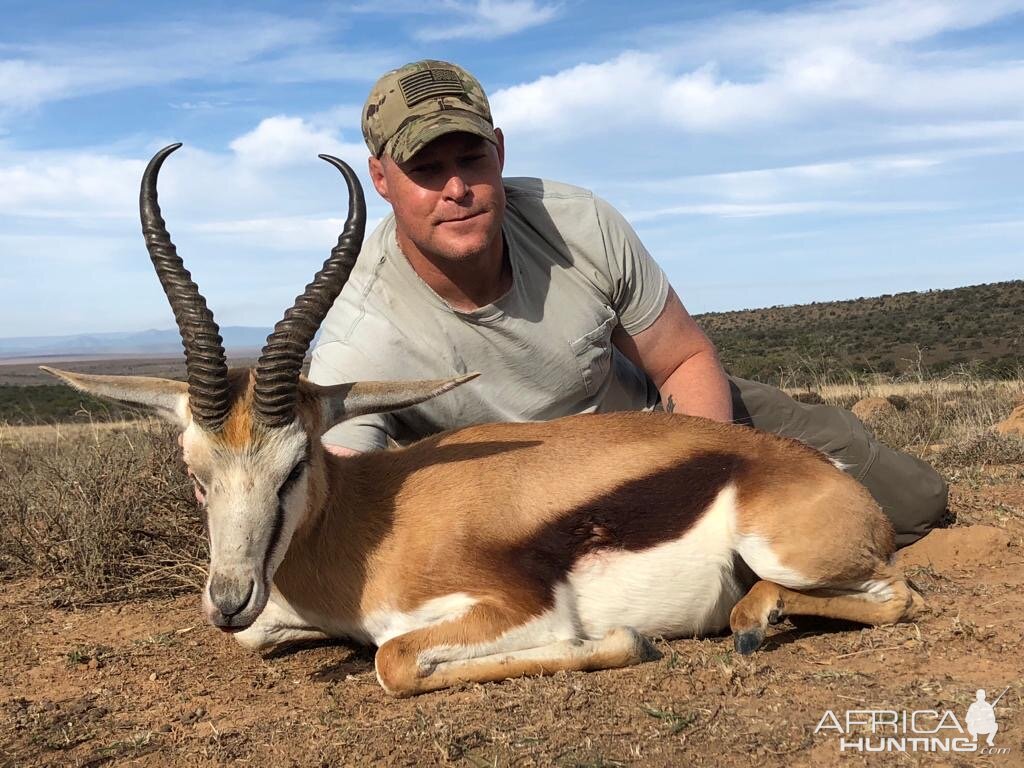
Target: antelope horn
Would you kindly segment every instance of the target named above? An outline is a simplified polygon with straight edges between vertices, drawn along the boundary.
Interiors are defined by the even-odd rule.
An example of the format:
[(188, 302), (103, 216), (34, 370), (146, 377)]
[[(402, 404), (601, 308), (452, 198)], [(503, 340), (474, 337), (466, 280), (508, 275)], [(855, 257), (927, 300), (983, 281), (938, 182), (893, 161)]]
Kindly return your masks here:
[(229, 411), (227, 368), (222, 339), (212, 314), (171, 241), (159, 208), (157, 196), (157, 177), (164, 160), (182, 145), (175, 143), (162, 149), (152, 158), (143, 175), (140, 193), (140, 215), (147, 248), (163, 289), (168, 299), (181, 335), (186, 360), (189, 406), (193, 419), (202, 427), (211, 431), (219, 431)]
[(366, 220), (366, 209), (362, 188), (354, 171), (344, 162), (332, 156), (321, 154), (321, 158), (337, 168), (345, 178), (349, 193), (348, 216), (338, 242), (320, 270), (269, 335), (256, 366), (254, 401), (256, 412), (262, 422), (271, 427), (283, 426), (293, 421), (299, 376), (306, 353), (321, 323), (351, 274), (362, 243)]

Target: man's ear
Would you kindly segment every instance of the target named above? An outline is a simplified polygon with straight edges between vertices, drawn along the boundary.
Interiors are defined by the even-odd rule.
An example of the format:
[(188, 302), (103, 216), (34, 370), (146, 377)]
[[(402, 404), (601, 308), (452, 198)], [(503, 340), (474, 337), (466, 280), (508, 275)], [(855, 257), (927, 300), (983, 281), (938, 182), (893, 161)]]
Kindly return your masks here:
[(385, 176), (383, 159), (371, 155), (368, 159), (368, 167), (370, 178), (377, 192), (387, 202), (391, 203), (388, 193), (388, 189), (387, 180)]
[(444, 380), (399, 381), (391, 382), (357, 382), (326, 386), (306, 382), (320, 403), (322, 433), (346, 419), (361, 415), (396, 410), (420, 403), (450, 390), (477, 377), (479, 373), (471, 373), (460, 377)]
[(505, 158), (505, 151), (503, 134), (500, 128), (494, 127), (494, 133), (497, 141), (496, 146), (498, 157), (500, 170), (503, 170)]
[(152, 408), (161, 418), (182, 429), (186, 428), (191, 421), (188, 405), (188, 386), (186, 382), (151, 377), (91, 375), (66, 371), (40, 366), (42, 370), (61, 379), (74, 388), (97, 396)]

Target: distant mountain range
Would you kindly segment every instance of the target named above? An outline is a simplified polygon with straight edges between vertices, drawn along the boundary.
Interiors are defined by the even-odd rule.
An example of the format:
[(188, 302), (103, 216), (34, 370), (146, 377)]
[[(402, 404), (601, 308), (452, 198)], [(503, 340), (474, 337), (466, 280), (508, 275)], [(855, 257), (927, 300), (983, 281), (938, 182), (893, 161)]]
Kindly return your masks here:
[[(112, 355), (182, 355), (182, 344), (178, 329), (152, 330), (137, 332), (95, 333), (57, 336), (0, 338), (0, 358)], [(271, 329), (267, 328), (238, 326), (229, 326), (220, 328), (226, 350), (235, 354), (258, 351), (262, 348)]]

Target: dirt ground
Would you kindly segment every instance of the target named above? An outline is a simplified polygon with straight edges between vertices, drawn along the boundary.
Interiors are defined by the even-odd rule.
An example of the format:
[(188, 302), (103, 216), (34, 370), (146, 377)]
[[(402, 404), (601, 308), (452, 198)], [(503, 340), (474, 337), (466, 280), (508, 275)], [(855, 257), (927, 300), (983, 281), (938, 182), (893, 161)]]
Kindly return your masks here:
[[(1024, 661), (1020, 654), (1024, 604), (1024, 466), (1002, 466), (998, 475), (955, 485), (951, 505), (958, 521), (902, 552), (900, 559), (930, 605), (918, 623), (874, 628), (779, 625), (764, 649), (750, 657), (736, 657), (729, 636), (658, 643), (664, 658), (635, 668), (475, 685), (401, 701), (388, 698), (376, 683), (370, 651), (341, 644), (308, 646), (266, 656), (249, 653), (202, 621), (197, 597), (67, 610), (48, 608), (40, 581), (5, 582), (0, 600), (0, 765), (282, 766), (447, 765), (472, 766), (640, 766), (961, 765), (1024, 765)], [(1007, 687), (995, 710), (1000, 729), (994, 742), (1005, 754), (865, 754), (839, 751), (840, 737), (833, 728), (814, 732), (828, 709), (842, 722), (849, 710), (953, 710), (961, 724), (978, 687), (987, 689), (989, 702)]]

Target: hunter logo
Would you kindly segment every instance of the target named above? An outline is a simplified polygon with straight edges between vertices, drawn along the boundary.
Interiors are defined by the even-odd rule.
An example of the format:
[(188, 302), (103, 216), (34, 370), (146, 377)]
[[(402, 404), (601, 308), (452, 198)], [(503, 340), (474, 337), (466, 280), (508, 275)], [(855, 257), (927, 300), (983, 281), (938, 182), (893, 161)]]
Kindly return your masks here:
[(1009, 753), (1009, 747), (997, 747), (994, 742), (998, 728), (995, 707), (1007, 691), (1008, 687), (990, 704), (985, 689), (979, 689), (962, 722), (952, 710), (848, 710), (838, 715), (831, 710), (826, 711), (814, 729), (815, 734), (832, 734), (839, 737), (839, 751), (868, 753), (895, 752), (933, 752), (976, 753), (982, 755), (1003, 755)]

